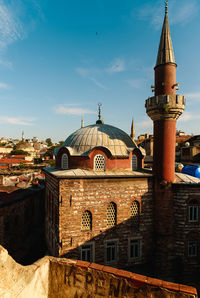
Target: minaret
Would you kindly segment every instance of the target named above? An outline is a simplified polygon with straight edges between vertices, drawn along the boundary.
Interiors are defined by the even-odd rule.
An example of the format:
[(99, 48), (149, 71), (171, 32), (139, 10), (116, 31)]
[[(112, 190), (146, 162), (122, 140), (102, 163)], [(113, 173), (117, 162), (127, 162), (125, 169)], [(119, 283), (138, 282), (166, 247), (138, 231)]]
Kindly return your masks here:
[(25, 140), (24, 135), (24, 131), (22, 131), (22, 142), (26, 141)]
[(81, 128), (85, 127), (84, 126), (84, 121), (82, 116), (81, 121)]
[(154, 69), (155, 73), (155, 84), (153, 87), (154, 96), (147, 99), (145, 105), (148, 116), (153, 120), (154, 132), (153, 172), (154, 182), (154, 223), (155, 245), (155, 272), (159, 278), (169, 279), (172, 278), (174, 269), (173, 265), (174, 255), (174, 214), (173, 193), (172, 184), (175, 179), (175, 153), (176, 131), (176, 121), (182, 113), (184, 109), (185, 101), (184, 96), (180, 95), (176, 95), (177, 86), (176, 79), (176, 66), (169, 27), (168, 18), (168, 4), (165, 0), (165, 14), (160, 41), (156, 64)]
[(130, 135), (132, 140), (134, 141), (135, 139), (135, 130), (134, 125), (134, 121), (132, 118), (131, 131), (131, 135)]
[(156, 65), (154, 69), (155, 73), (155, 86), (152, 86), (155, 96), (147, 99), (145, 105), (147, 114), (154, 122), (154, 149), (153, 172), (156, 177), (161, 181), (174, 182), (175, 176), (175, 147), (176, 125), (176, 121), (183, 111), (185, 102), (184, 96), (180, 95), (176, 95), (176, 91), (179, 84), (176, 83), (176, 66), (170, 32), (168, 20), (167, 1), (165, 1), (165, 16), (160, 41)]

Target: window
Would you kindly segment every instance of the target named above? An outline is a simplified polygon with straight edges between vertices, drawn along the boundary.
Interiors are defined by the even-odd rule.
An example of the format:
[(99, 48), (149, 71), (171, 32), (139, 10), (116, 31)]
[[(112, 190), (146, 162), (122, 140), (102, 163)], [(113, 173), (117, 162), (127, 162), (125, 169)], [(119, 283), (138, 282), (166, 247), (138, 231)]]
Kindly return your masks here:
[(191, 222), (198, 222), (198, 210), (199, 212), (198, 201), (194, 199), (189, 202), (188, 211), (188, 221)]
[(97, 154), (94, 158), (94, 170), (97, 171), (105, 171), (105, 157), (103, 155), (99, 154)]
[(129, 255), (131, 259), (137, 258), (141, 257), (141, 239), (131, 239), (130, 242), (130, 255)]
[(140, 211), (140, 206), (139, 202), (135, 200), (135, 201), (132, 202), (130, 210), (131, 220), (132, 225), (136, 227), (137, 228), (139, 227), (139, 223)]
[(134, 154), (133, 153), (132, 160), (132, 170), (134, 171), (138, 169), (138, 160), (136, 155)]
[(197, 256), (198, 244), (196, 240), (189, 240), (188, 243), (188, 256), (191, 257), (195, 257)]
[(93, 262), (93, 243), (89, 243), (91, 244), (83, 245), (81, 247), (81, 260), (84, 261)]
[(61, 162), (61, 168), (64, 169), (68, 169), (68, 156), (66, 153), (62, 155)]
[(106, 262), (108, 263), (112, 262), (116, 262), (117, 260), (117, 241), (110, 241), (106, 242)]
[(83, 212), (81, 222), (81, 230), (91, 230), (92, 228), (92, 215), (90, 211), (87, 210)]
[(107, 227), (112, 227), (116, 225), (116, 210), (117, 212), (116, 204), (112, 202), (110, 203), (109, 204), (107, 208)]

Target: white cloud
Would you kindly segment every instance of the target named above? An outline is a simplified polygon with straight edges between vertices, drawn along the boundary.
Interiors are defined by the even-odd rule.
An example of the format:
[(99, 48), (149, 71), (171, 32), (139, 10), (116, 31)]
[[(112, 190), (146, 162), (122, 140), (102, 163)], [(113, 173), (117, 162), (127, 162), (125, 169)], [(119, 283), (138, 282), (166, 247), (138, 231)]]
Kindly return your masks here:
[(93, 82), (99, 87), (103, 89), (106, 89), (106, 86), (105, 86), (94, 78), (90, 77), (88, 78)]
[(23, 118), (25, 119), (15, 117), (1, 116), (0, 117), (0, 122), (3, 123), (7, 123), (17, 125), (23, 125), (27, 126), (35, 124), (33, 122), (34, 119), (29, 119)]
[(8, 84), (0, 82), (0, 89), (6, 89), (7, 90), (11, 88)]
[(200, 120), (200, 116), (199, 114), (195, 114), (190, 112), (184, 112), (180, 117), (178, 121), (181, 122), (193, 121)]
[(145, 120), (144, 120), (140, 122), (138, 122), (135, 124), (139, 127), (146, 128), (152, 128), (153, 124), (153, 121), (149, 119)]
[(61, 114), (76, 115), (93, 114), (95, 114), (97, 113), (93, 111), (88, 109), (80, 108), (76, 108), (63, 105), (62, 106), (58, 106), (60, 107), (55, 108), (55, 111), (57, 114)]
[(20, 21), (14, 13), (10, 6), (5, 4), (3, 0), (1, 0), (0, 3), (0, 48), (2, 49), (6, 48), (7, 45), (19, 39), (23, 39), (24, 38), (24, 34), (23, 27)]
[(97, 86), (103, 89), (106, 89), (106, 86), (105, 86), (95, 78), (94, 77), (95, 74), (102, 73), (102, 70), (95, 68), (96, 69), (92, 68), (90, 68), (92, 69), (79, 67), (75, 69), (76, 71), (81, 77), (89, 79), (91, 81)]
[(172, 6), (171, 9), (172, 11), (176, 10), (176, 14), (171, 13), (171, 17), (170, 20), (171, 24), (173, 24), (182, 23), (182, 24), (186, 23), (192, 19), (197, 13), (198, 15), (198, 10), (199, 10), (197, 0), (183, 1), (180, 6), (180, 1), (175, 0), (177, 1), (172, 2)]
[(191, 99), (200, 100), (200, 92), (197, 92), (193, 93), (186, 93), (185, 95), (186, 99), (190, 100)]
[(125, 64), (124, 60), (120, 59), (116, 59), (115, 61), (111, 63), (111, 65), (105, 70), (109, 73), (114, 73), (121, 72), (125, 70)]
[(90, 70), (86, 68), (84, 68), (78, 67), (77, 69), (76, 67), (76, 72), (81, 76), (83, 77), (87, 77), (89, 74)]
[(1, 65), (9, 69), (12, 69), (13, 65), (12, 66), (12, 62), (6, 60), (0, 59), (0, 65)]
[[(169, 21), (171, 25), (174, 24), (184, 24), (190, 21), (194, 16), (198, 14), (199, 6), (197, 0), (182, 0), (180, 6), (180, 0), (174, 0), (170, 1), (168, 9), (169, 13)], [(149, 4), (144, 5), (138, 12), (138, 17), (143, 20), (149, 21), (156, 29), (160, 28), (163, 22), (164, 9), (164, 5), (163, 6), (160, 5), (160, 1), (155, 1), (157, 2), (153, 5)], [(175, 15), (174, 11), (176, 11)]]
[(141, 84), (144, 84), (144, 79), (132, 79), (127, 81), (130, 86), (134, 88), (139, 88), (143, 85)]

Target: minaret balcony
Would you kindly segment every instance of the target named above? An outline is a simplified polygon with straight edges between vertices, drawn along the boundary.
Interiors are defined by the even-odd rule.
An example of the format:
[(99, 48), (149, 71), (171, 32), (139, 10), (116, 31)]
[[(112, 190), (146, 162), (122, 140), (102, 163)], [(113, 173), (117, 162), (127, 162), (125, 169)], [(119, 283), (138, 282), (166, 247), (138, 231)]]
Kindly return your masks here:
[(147, 99), (145, 103), (146, 111), (148, 115), (153, 121), (157, 120), (166, 119), (178, 119), (179, 116), (183, 113), (186, 101), (185, 97), (182, 95), (157, 95), (159, 96), (154, 96)]

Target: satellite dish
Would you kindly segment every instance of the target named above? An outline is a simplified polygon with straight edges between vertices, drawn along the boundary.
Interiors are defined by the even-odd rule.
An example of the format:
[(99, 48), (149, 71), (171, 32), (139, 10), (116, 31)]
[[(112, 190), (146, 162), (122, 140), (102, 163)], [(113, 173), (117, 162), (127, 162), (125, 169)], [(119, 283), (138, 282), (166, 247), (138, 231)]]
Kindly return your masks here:
[(185, 144), (186, 147), (189, 147), (190, 145), (189, 141), (188, 143), (187, 141)]

